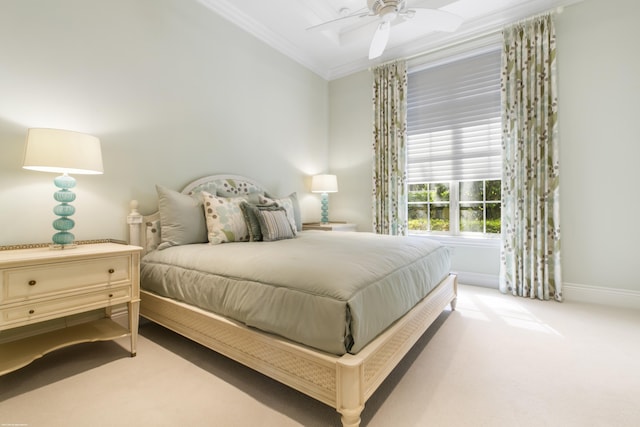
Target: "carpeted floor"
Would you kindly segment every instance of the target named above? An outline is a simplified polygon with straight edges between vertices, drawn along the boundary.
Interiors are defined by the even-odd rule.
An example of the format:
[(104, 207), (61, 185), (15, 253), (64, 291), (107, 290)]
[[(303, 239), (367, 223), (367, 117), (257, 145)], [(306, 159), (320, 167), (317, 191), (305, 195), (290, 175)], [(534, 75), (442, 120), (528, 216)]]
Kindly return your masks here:
[[(367, 403), (362, 416), (362, 426), (503, 426), (514, 427), (563, 426), (640, 426), (640, 311), (566, 302), (542, 302), (502, 295), (493, 289), (460, 286), (458, 309), (442, 315)], [(39, 427), (112, 426), (340, 426), (339, 415), (335, 410), (151, 323), (141, 325), (137, 358), (128, 358), (128, 340), (83, 344), (56, 351), (15, 372), (0, 377), (0, 427), (14, 425)]]

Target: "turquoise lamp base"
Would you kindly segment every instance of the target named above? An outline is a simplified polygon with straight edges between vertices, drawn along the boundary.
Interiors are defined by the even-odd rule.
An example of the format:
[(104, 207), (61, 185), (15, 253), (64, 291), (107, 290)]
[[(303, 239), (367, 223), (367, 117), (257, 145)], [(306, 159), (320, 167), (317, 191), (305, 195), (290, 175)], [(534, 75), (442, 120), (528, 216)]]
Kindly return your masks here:
[(326, 193), (321, 193), (321, 223), (323, 224), (327, 224), (329, 223), (328, 212), (328, 193), (324, 192)]
[(54, 179), (54, 184), (60, 189), (54, 193), (54, 199), (61, 203), (54, 207), (53, 212), (60, 217), (53, 221), (53, 228), (58, 231), (52, 237), (52, 243), (51, 248), (56, 249), (68, 249), (76, 247), (74, 243), (76, 237), (69, 231), (75, 226), (75, 222), (69, 217), (75, 213), (75, 208), (68, 203), (75, 201), (76, 195), (70, 189), (76, 186), (76, 180), (65, 173), (64, 175), (59, 176)]

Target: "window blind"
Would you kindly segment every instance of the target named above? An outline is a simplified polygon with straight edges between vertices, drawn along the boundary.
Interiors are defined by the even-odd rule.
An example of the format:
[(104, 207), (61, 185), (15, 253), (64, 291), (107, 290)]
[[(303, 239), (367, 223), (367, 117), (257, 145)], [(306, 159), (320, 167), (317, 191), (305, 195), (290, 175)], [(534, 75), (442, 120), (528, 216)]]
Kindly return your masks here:
[(408, 183), (440, 182), (459, 180), (501, 179), (501, 108), (500, 89), (501, 53), (499, 48), (459, 60), (408, 73), (407, 115), (407, 173)]

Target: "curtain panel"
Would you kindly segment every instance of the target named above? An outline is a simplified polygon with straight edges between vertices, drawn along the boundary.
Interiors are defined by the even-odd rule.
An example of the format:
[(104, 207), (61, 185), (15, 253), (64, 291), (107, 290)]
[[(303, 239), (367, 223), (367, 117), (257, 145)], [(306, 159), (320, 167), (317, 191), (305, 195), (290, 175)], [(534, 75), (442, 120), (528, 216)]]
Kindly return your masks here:
[(374, 78), (373, 89), (374, 120), (373, 141), (374, 158), (373, 165), (373, 231), (379, 234), (406, 235), (408, 227), (407, 214), (406, 163), (407, 115), (407, 72), (406, 61), (396, 61), (396, 62), (379, 66), (373, 69)]
[(500, 282), (500, 291), (532, 298), (562, 300), (562, 290), (560, 256), (559, 169), (555, 31), (551, 15), (546, 15), (519, 23), (503, 30), (502, 74), (501, 78), (503, 138), (502, 215), (502, 240)]

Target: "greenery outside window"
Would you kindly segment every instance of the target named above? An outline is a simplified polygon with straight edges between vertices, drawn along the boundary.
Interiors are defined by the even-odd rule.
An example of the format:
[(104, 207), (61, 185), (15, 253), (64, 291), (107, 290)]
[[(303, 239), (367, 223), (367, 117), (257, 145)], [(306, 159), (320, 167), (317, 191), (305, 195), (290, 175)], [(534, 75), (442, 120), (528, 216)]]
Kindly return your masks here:
[(425, 183), (423, 184), (413, 184), (409, 185), (408, 198), (408, 226), (410, 233), (415, 232), (428, 232), (432, 231), (441, 232), (446, 232), (450, 231), (450, 183)]
[(499, 235), (501, 231), (501, 180), (477, 180), (475, 181), (460, 181), (437, 183), (410, 184), (408, 190), (408, 218), (409, 230), (411, 234), (419, 234), (426, 233), (460, 235), (483, 235), (488, 237)]

